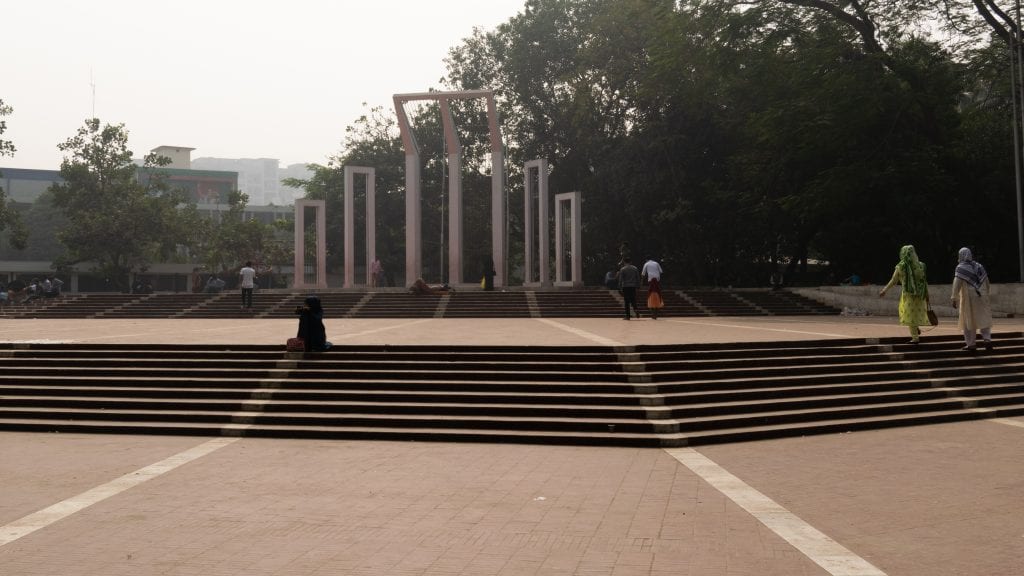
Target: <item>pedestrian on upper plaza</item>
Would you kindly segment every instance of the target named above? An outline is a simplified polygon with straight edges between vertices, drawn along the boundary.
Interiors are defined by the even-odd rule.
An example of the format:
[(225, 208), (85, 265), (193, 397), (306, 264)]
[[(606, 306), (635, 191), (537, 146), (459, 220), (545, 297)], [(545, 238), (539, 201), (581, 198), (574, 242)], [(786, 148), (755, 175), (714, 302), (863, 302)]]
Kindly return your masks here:
[(659, 263), (651, 257), (644, 264), (641, 270), (641, 277), (646, 280), (648, 285), (647, 306), (651, 312), (652, 319), (656, 320), (660, 309), (664, 306), (660, 285), (660, 278), (663, 272)]
[(910, 344), (919, 344), (920, 326), (929, 324), (927, 313), (930, 307), (925, 264), (918, 259), (915, 248), (911, 245), (901, 247), (899, 254), (899, 259), (889, 283), (879, 291), (879, 297), (883, 297), (889, 288), (898, 283), (902, 288), (898, 309), (899, 321), (901, 325), (908, 326), (911, 337)]
[(380, 259), (375, 257), (370, 267), (371, 283), (371, 288), (378, 288), (384, 285), (384, 268)]
[(242, 309), (252, 309), (253, 293), (255, 285), (256, 273), (251, 261), (247, 261), (244, 267), (240, 269), (239, 274), (241, 290), (242, 304)]
[(200, 272), (200, 268), (196, 267), (197, 268), (193, 268), (191, 275), (191, 288), (193, 293), (199, 293), (203, 291), (202, 278)]
[(609, 270), (606, 274), (604, 278), (604, 283), (606, 288), (610, 290), (616, 290), (618, 287), (617, 274), (615, 270)]
[(482, 289), (486, 291), (493, 291), (494, 287), (494, 279), (496, 275), (496, 270), (495, 272), (493, 257), (485, 256), (483, 260), (482, 282), (481, 283)]
[(987, 272), (983, 265), (974, 260), (971, 250), (965, 246), (959, 250), (958, 259), (952, 286), (951, 304), (959, 310), (958, 326), (962, 329), (965, 341), (964, 351), (976, 351), (976, 332), (980, 330), (986, 350), (992, 348), (991, 332), (992, 318), (990, 303), (990, 285)]
[(618, 279), (619, 289), (621, 290), (624, 303), (624, 320), (630, 320), (630, 309), (631, 305), (638, 319), (641, 318), (636, 299), (636, 294), (641, 282), (640, 272), (631, 262), (629, 257), (625, 256), (623, 260), (623, 264), (618, 273)]

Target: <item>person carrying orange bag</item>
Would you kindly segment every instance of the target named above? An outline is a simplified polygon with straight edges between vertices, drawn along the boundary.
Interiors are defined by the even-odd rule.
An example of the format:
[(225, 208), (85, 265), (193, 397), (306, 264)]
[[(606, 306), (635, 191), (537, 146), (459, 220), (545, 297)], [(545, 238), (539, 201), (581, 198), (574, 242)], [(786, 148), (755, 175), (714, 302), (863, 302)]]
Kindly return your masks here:
[(660, 283), (660, 278), (662, 274), (662, 269), (659, 263), (652, 258), (649, 258), (642, 267), (641, 274), (648, 284), (647, 308), (649, 308), (652, 318), (656, 320), (660, 309), (664, 307), (664, 302), (661, 294)]

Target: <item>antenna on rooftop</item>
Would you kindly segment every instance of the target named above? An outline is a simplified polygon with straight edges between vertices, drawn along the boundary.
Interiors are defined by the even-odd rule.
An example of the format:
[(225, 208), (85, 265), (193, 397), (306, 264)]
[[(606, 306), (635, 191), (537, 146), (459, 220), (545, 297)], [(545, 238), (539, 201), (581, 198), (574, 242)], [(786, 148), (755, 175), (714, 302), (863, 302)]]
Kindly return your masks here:
[(93, 71), (94, 70), (90, 69), (90, 83), (92, 94), (92, 113), (91, 118), (95, 118), (96, 87), (96, 85), (93, 79)]

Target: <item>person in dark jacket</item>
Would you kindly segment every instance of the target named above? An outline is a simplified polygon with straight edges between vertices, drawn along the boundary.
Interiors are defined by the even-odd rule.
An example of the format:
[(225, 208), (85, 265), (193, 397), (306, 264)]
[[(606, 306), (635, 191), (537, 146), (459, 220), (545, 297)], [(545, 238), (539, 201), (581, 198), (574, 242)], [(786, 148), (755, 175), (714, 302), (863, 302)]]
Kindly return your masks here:
[(332, 344), (326, 340), (326, 334), (323, 322), (323, 309), (319, 297), (311, 295), (306, 297), (303, 305), (297, 308), (296, 312), (299, 316), (299, 324), (297, 336), (305, 341), (305, 351), (325, 351), (331, 348)]
[(637, 290), (640, 286), (641, 278), (639, 270), (632, 264), (629, 256), (623, 257), (623, 264), (618, 273), (618, 279), (619, 287), (622, 292), (625, 310), (624, 320), (630, 320), (630, 309), (631, 305), (638, 319), (641, 317), (637, 304), (636, 297)]

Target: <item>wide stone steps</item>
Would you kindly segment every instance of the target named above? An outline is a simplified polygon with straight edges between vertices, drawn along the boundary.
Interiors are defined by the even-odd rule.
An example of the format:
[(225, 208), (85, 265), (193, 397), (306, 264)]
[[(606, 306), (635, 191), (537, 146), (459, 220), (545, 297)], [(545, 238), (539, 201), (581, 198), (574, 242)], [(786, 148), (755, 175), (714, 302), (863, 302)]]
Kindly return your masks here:
[(49, 408), (55, 411), (85, 409), (103, 410), (107, 416), (117, 410), (135, 410), (156, 411), (172, 410), (237, 412), (257, 409), (266, 416), (279, 416), (283, 413), (319, 413), (333, 415), (372, 414), (423, 414), (448, 415), (533, 416), (541, 408), (547, 417), (583, 419), (592, 417), (613, 418), (671, 419), (697, 423), (707, 419), (724, 418), (745, 414), (755, 414), (759, 417), (797, 411), (865, 408), (914, 403), (923, 406), (944, 402), (995, 405), (1008, 401), (1014, 404), (1024, 392), (1024, 384), (1000, 383), (980, 386), (918, 389), (901, 391), (876, 391), (871, 394), (823, 394), (792, 399), (777, 399), (753, 403), (748, 399), (688, 404), (684, 407), (670, 406), (653, 406), (559, 403), (566, 398), (548, 397), (542, 402), (520, 403), (496, 400), (488, 402), (478, 397), (452, 396), (445, 403), (438, 398), (411, 398), (407, 396), (389, 401), (350, 398), (338, 399), (339, 395), (302, 393), (302, 400), (288, 400), (275, 395), (271, 403), (236, 397), (179, 397), (127, 395), (125, 390), (109, 390), (101, 395), (32, 395), (30, 389), (10, 393), (0, 412), (29, 408)]
[(444, 346), (351, 346), (320, 354), (293, 354), (274, 346), (19, 344), (0, 345), (0, 430), (270, 436), (304, 438), (349, 438), (654, 446), (676, 446), (1024, 414), (1024, 334), (999, 334), (994, 351), (967, 354), (956, 337), (934, 337), (917, 347), (891, 341), (839, 340), (809, 342), (620, 347)]

